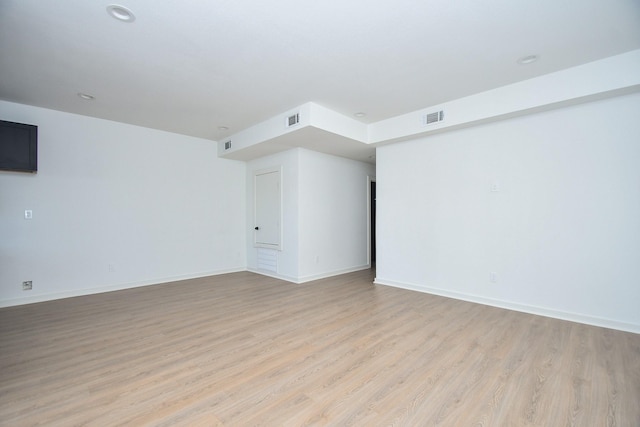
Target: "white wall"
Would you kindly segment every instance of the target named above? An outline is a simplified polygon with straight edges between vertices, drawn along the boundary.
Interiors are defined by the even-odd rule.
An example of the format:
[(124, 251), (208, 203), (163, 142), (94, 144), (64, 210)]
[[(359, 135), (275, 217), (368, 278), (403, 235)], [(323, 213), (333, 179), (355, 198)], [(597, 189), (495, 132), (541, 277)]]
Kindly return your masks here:
[(249, 161), (247, 169), (247, 230), (253, 229), (254, 197), (253, 175), (255, 171), (282, 165), (283, 206), (283, 238), (282, 251), (277, 251), (278, 267), (277, 274), (258, 270), (257, 250), (253, 245), (253, 233), (249, 233), (247, 239), (247, 262), (249, 270), (271, 275), (298, 283), (360, 269), (367, 268), (367, 177), (373, 174), (374, 166), (368, 164), (299, 148)]
[[(640, 94), (633, 94), (450, 132), (377, 148), (378, 249), (377, 256), (377, 282), (583, 322), (640, 332), (640, 144)], [(496, 273), (496, 283), (490, 280), (491, 271)], [(492, 184), (497, 184), (500, 191), (491, 192)]]
[[(36, 175), (0, 171), (0, 304), (7, 305), (129, 287), (245, 269), (245, 163), (217, 158), (215, 142), (119, 123), (0, 101), (0, 119), (39, 125), (39, 170)], [(28, 292), (20, 290), (24, 280), (33, 280), (33, 290)], [(33, 209), (33, 220), (24, 220), (24, 209)]]
[(307, 150), (301, 150), (299, 175), (300, 183), (300, 239), (299, 280), (304, 281), (369, 267), (367, 242), (368, 188), (368, 177), (374, 176), (374, 165)]

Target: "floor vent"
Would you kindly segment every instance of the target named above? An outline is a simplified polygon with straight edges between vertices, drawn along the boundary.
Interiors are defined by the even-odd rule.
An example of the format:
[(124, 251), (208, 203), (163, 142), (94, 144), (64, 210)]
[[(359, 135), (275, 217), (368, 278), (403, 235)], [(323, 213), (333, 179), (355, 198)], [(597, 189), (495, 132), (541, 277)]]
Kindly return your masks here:
[(422, 125), (424, 126), (429, 125), (440, 122), (444, 120), (444, 112), (443, 110), (435, 112), (426, 114), (422, 116)]

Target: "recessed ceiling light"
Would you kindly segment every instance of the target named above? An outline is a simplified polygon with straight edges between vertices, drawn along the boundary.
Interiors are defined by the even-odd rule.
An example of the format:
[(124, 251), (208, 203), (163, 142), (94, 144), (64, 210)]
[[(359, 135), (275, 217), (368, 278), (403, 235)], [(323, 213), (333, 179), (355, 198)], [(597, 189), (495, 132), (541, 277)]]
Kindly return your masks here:
[(361, 118), (366, 116), (366, 113), (362, 112), (358, 112), (353, 115), (356, 117)]
[(529, 55), (522, 57), (517, 60), (517, 63), (521, 65), (525, 65), (530, 64), (537, 61), (539, 59), (538, 55)]
[(81, 99), (91, 101), (91, 100), (95, 100), (95, 97), (91, 95), (84, 93), (81, 92), (77, 94)]
[(223, 131), (223, 132), (228, 130), (230, 129), (226, 126), (219, 126), (218, 129), (219, 131)]
[(107, 7), (107, 12), (114, 18), (124, 22), (130, 23), (135, 21), (135, 16), (132, 11), (125, 7), (120, 5), (113, 4), (108, 6)]

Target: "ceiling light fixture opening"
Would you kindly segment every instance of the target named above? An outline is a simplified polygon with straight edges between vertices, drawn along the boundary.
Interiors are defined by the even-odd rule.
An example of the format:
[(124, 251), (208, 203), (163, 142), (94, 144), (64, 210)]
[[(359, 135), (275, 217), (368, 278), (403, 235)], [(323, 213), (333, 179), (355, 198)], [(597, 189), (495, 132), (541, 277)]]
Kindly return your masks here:
[(356, 117), (361, 118), (366, 116), (366, 113), (362, 112), (358, 112), (353, 115)]
[(521, 65), (525, 65), (530, 64), (537, 61), (539, 58), (539, 56), (537, 55), (528, 55), (523, 57), (522, 57), (517, 60), (517, 63)]
[(77, 94), (81, 99), (89, 101), (95, 100), (95, 97), (91, 95), (84, 93), (80, 92)]
[(218, 126), (218, 130), (222, 132), (227, 131), (230, 129), (226, 126)]
[(135, 16), (132, 11), (125, 7), (120, 5), (113, 4), (108, 6), (107, 7), (107, 11), (109, 15), (118, 20), (129, 23), (135, 21)]

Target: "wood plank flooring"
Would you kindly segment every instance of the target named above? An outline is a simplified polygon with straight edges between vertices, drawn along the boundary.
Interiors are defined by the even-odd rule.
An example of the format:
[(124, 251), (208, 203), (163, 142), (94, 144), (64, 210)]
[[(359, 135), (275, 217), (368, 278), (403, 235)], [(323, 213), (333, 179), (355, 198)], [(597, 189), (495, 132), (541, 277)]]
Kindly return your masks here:
[(562, 321), (372, 284), (372, 272), (364, 271), (298, 285), (250, 273), (238, 273), (16, 307), (0, 308), (0, 426), (267, 426), (344, 425), (379, 426), (640, 426), (640, 335)]

